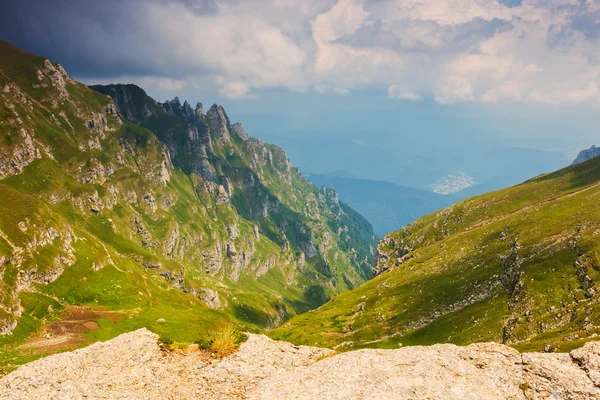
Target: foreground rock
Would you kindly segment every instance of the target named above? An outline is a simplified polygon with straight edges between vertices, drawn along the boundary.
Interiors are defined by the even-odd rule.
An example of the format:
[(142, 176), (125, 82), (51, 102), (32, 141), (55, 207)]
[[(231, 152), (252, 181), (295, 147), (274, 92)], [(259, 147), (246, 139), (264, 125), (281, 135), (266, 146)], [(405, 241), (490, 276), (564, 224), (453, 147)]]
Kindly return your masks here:
[(509, 347), (492, 343), (475, 344), (463, 347), (445, 344), (426, 347), (417, 346), (394, 350), (361, 350), (335, 355), (329, 350), (273, 341), (263, 335), (251, 335), (236, 354), (220, 361), (210, 360), (200, 352), (176, 353), (162, 351), (157, 344), (157, 335), (143, 329), (72, 352), (54, 355), (26, 365), (0, 380), (0, 398), (5, 399), (150, 399), (198, 398), (203, 399), (388, 399), (600, 399), (600, 342), (589, 343), (569, 354), (520, 353)]

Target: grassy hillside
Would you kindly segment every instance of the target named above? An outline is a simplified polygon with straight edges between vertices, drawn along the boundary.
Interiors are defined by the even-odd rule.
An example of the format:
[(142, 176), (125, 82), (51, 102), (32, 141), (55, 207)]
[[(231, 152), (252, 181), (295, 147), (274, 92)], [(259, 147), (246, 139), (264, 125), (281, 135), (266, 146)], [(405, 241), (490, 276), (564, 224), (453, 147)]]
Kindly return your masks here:
[(402, 229), (385, 237), (379, 244), (375, 273), (380, 275), (356, 289), (339, 295), (317, 310), (296, 317), (270, 333), (273, 337), (299, 343), (315, 344), (344, 349), (367, 347), (393, 348), (398, 346), (446, 342), (463, 344), (480, 341), (504, 342), (521, 350), (570, 349), (600, 334), (600, 306), (596, 284), (600, 277), (600, 214), (597, 209), (600, 192), (600, 159), (593, 160), (535, 178), (516, 186), (463, 201), (439, 212), (424, 217)]
[(220, 106), (193, 121), (169, 112), (155, 101), (145, 110), (144, 97), (128, 115), (158, 116), (146, 127), (146, 120), (127, 119), (111, 98), (70, 79), (61, 66), (0, 41), (0, 348), (0, 367), (145, 326), (176, 341), (194, 341), (202, 331), (228, 321), (254, 331), (273, 326), (298, 313), (313, 309), (335, 294), (361, 284), (369, 275), (374, 252), (372, 227), (331, 192), (322, 192), (300, 176), (281, 149), (233, 133), (235, 129)]

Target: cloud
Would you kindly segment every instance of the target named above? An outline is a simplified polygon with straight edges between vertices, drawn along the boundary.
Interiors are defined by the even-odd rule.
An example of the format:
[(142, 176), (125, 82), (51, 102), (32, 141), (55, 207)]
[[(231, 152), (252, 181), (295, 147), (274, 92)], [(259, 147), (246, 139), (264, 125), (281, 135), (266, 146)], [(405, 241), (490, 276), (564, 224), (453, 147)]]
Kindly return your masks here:
[(421, 95), (405, 90), (401, 87), (397, 85), (390, 85), (388, 88), (388, 96), (391, 98), (409, 100), (414, 101), (421, 100)]
[(457, 102), (474, 101), (474, 90), (471, 83), (468, 79), (456, 76), (452, 76), (447, 79), (445, 83), (438, 91), (435, 96), (435, 100), (439, 103), (444, 104), (452, 104)]
[(332, 93), (340, 95), (345, 95), (349, 93), (349, 90), (345, 88), (333, 88), (326, 85), (317, 85), (312, 88), (315, 92), (322, 94), (327, 93)]
[(217, 81), (221, 86), (219, 93), (221, 96), (233, 99), (254, 98), (254, 96), (250, 92), (250, 87), (246, 83), (239, 81), (233, 81), (227, 80), (223, 77), (219, 77)]
[(468, 22), (456, 24), (444, 24), (438, 21), (417, 19), (413, 20), (405, 18), (393, 21), (386, 21), (379, 19), (364, 24), (352, 34), (338, 39), (337, 42), (352, 46), (365, 48), (374, 47), (380, 47), (387, 48), (401, 52), (414, 52), (441, 53), (476, 50), (481, 43), (501, 32), (512, 29), (513, 25), (508, 21), (495, 18), (487, 20), (480, 17), (476, 17)]
[(430, 185), (434, 193), (442, 194), (447, 195), (455, 193), (474, 185), (477, 183), (474, 178), (470, 176), (463, 172), (458, 172), (454, 174), (449, 174), (446, 176), (439, 178), (434, 184)]
[(65, 0), (22, 0), (5, 6), (0, 17), (0, 36), (31, 51), (48, 56), (64, 65), (71, 74), (86, 81), (106, 81), (129, 78), (169, 92), (189, 87), (215, 92), (230, 98), (253, 98), (263, 90), (284, 88), (293, 91), (346, 94), (369, 87), (386, 88), (388, 97), (414, 101), (430, 99), (443, 104), (466, 102), (509, 102), (600, 105), (600, 5), (597, 1), (575, 0), (390, 0), (325, 0), (318, 2), (295, 0), (263, 0), (248, 2), (237, 0), (83, 0), (76, 2)]

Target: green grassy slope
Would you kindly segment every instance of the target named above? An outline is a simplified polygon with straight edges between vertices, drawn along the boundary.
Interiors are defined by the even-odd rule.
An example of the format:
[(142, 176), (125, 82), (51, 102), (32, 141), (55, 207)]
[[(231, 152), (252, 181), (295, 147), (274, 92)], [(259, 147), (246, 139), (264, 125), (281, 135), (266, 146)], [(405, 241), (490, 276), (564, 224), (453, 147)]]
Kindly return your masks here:
[[(0, 41), (0, 366), (23, 362), (42, 354), (33, 348), (21, 345), (45, 334), (51, 325), (65, 319), (74, 306), (93, 310), (97, 327), (76, 333), (80, 345), (144, 326), (178, 341), (193, 341), (204, 330), (228, 320), (253, 331), (271, 327), (300, 312), (317, 307), (335, 294), (362, 283), (370, 271), (372, 230), (366, 221), (301, 178), (281, 150), (252, 139), (245, 143), (236, 138), (227, 145), (214, 140), (214, 127), (207, 126), (206, 139), (215, 142), (210, 168), (216, 173), (210, 181), (193, 171), (184, 154), (169, 155), (171, 141), (121, 116), (110, 98), (70, 79), (59, 65)], [(183, 119), (166, 115), (162, 131), (153, 126), (160, 134), (170, 130), (178, 141), (189, 134), (177, 129), (190, 127)], [(272, 160), (259, 166), (250, 163), (250, 146), (269, 149)], [(250, 172), (254, 178), (254, 186), (243, 185), (243, 178)], [(300, 247), (309, 244), (316, 250), (309, 258)], [(344, 233), (359, 231), (358, 242)], [(268, 213), (261, 212), (268, 200)]]
[(379, 245), (377, 271), (382, 271), (379, 276), (356, 289), (339, 295), (317, 310), (296, 317), (270, 333), (273, 337), (299, 343), (316, 344), (344, 349), (366, 347), (392, 348), (401, 345), (429, 344), (443, 342), (463, 344), (479, 341), (494, 341), (506, 343), (523, 350), (541, 350), (547, 345), (564, 351), (600, 334), (600, 306), (596, 285), (600, 277), (600, 214), (597, 208), (600, 192), (600, 159), (593, 160), (535, 178), (517, 186), (466, 200), (439, 212), (426, 216), (402, 229), (385, 237)]

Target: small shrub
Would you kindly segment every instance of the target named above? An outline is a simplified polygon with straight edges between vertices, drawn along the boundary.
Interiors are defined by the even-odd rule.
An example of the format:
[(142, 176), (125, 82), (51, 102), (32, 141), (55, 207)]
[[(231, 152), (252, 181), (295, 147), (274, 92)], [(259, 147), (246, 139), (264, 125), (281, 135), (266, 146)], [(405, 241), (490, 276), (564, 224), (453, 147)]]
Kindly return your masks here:
[(170, 337), (163, 335), (161, 335), (158, 340), (158, 343), (160, 347), (170, 347), (174, 342)]
[(530, 384), (526, 382), (523, 382), (519, 384), (519, 388), (524, 392), (529, 390), (533, 388), (531, 386)]
[(241, 343), (247, 340), (248, 336), (242, 332), (240, 332), (234, 325), (227, 325), (220, 328), (208, 332), (195, 342), (199, 347), (201, 349), (213, 352), (217, 357), (221, 358), (229, 355), (236, 351)]

